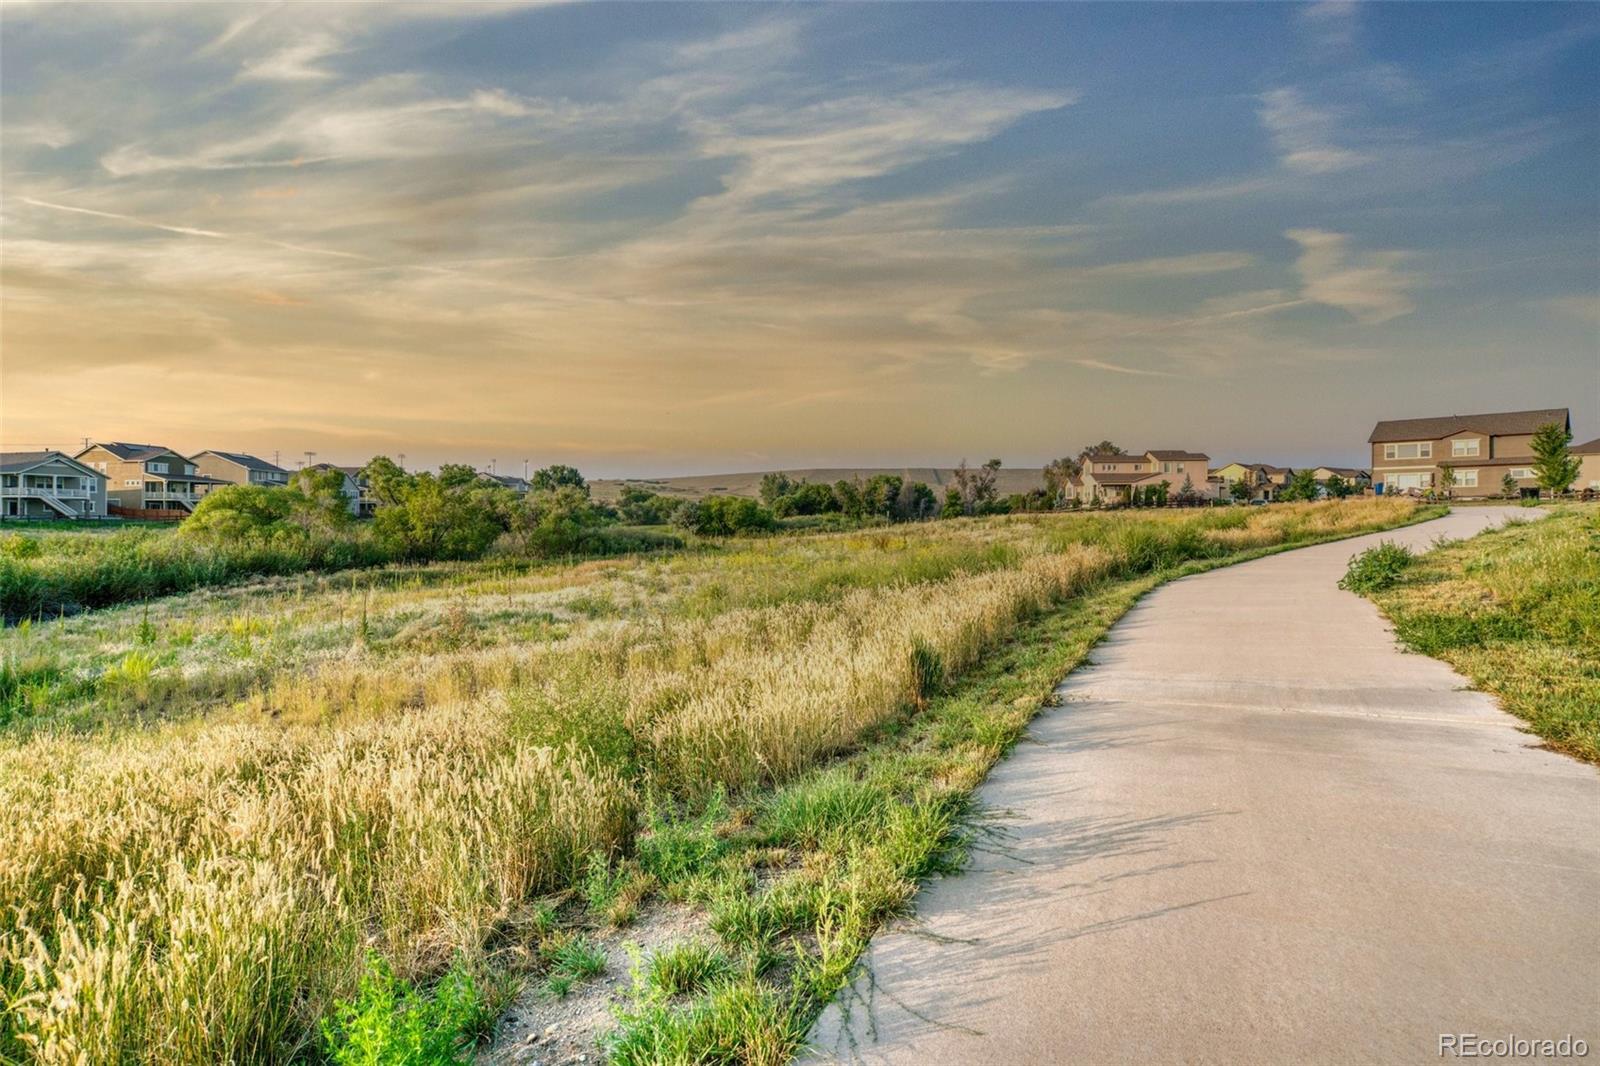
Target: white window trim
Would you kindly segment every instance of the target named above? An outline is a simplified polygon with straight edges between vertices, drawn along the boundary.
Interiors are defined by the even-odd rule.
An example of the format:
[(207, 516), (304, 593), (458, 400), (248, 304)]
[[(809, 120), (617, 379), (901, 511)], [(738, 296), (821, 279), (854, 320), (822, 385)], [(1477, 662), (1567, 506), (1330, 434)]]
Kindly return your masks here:
[[(1414, 442), (1403, 442), (1385, 443), (1384, 448), (1384, 455), (1385, 461), (1390, 461), (1432, 458), (1432, 441), (1416, 441)], [(1400, 455), (1400, 448), (1416, 448), (1416, 455)]]
[(1478, 488), (1479, 480), (1479, 469), (1460, 469), (1455, 471), (1455, 486)]
[(1475, 457), (1480, 455), (1481, 442), (1479, 437), (1451, 440), (1451, 452), (1453, 457)]
[(1534, 476), (1531, 468), (1509, 468), (1508, 474), (1515, 479), (1530, 479)]

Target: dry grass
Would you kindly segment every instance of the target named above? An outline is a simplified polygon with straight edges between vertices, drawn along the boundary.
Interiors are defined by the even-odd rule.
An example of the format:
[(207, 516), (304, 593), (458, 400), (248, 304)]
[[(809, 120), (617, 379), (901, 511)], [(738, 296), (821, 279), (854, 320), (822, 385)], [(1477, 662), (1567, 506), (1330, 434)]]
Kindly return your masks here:
[(732, 552), (530, 569), (470, 566), (267, 583), (257, 587), (126, 609), (5, 633), (6, 664), (49, 662), (72, 682), (34, 694), (0, 745), (0, 947), (0, 1055), (51, 1063), (285, 1061), (304, 1055), (332, 1001), (353, 991), (367, 950), (377, 950), (404, 976), (435, 974), (455, 958), (479, 965), (534, 896), (578, 882), (592, 854), (631, 849), (643, 785), (681, 797), (779, 784), (918, 709), (945, 677), (962, 673), (1026, 620), (1109, 578), (1255, 546), (1394, 525), (1413, 512), (1405, 501), (1373, 501), (1193, 515), (1048, 516), (945, 523), (885, 534), (773, 539)]

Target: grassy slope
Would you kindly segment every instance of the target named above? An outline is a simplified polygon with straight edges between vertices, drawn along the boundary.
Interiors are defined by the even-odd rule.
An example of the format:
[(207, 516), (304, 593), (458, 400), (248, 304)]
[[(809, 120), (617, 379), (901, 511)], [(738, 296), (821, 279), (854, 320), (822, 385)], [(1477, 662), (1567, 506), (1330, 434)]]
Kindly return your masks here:
[(1395, 586), (1372, 596), (1395, 624), (1398, 636), (1412, 649), (1442, 659), (1470, 678), (1477, 687), (1495, 695), (1506, 709), (1527, 721), (1532, 731), (1555, 748), (1591, 762), (1600, 762), (1600, 509), (1572, 507), (1540, 521), (1518, 524), (1434, 549), (1418, 558)]

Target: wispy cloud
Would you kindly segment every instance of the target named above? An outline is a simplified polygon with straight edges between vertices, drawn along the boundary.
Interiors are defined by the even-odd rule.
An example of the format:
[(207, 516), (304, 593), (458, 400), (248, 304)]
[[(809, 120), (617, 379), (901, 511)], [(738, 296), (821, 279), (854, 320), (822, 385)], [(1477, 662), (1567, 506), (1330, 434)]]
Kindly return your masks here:
[(1295, 265), (1306, 298), (1347, 312), (1364, 324), (1375, 325), (1411, 312), (1416, 307), (1408, 293), (1417, 280), (1399, 269), (1408, 257), (1406, 253), (1392, 251), (1358, 252), (1351, 249), (1348, 235), (1314, 229), (1292, 229), (1284, 234), (1302, 249)]
[(328, 79), (334, 76), (332, 72), (316, 65), (339, 50), (338, 41), (329, 33), (314, 33), (258, 59), (246, 63), (238, 76), (242, 80), (303, 81)]
[(1263, 94), (1260, 99), (1260, 118), (1276, 145), (1282, 165), (1293, 171), (1316, 174), (1342, 170), (1368, 162), (1367, 155), (1334, 144), (1337, 133), (1336, 117), (1330, 110), (1311, 106), (1295, 88), (1280, 88)]

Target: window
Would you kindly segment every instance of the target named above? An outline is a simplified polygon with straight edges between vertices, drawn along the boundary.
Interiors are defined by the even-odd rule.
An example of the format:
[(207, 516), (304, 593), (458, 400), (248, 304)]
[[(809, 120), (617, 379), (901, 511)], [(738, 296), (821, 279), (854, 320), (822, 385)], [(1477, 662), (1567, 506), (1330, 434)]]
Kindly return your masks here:
[(146, 464), (147, 471), (157, 473), (166, 473), (169, 465), (165, 462), (157, 462), (153, 461)]
[(183, 474), (194, 475), (196, 472), (196, 467), (192, 464), (187, 464), (183, 464)]
[(1400, 473), (1389, 475), (1388, 484), (1391, 491), (1399, 491), (1413, 489), (1423, 489), (1429, 487), (1432, 482), (1432, 473)]
[(1465, 469), (1461, 470), (1457, 470), (1455, 476), (1455, 484), (1459, 487), (1477, 487), (1479, 471), (1476, 469)]
[(1452, 441), (1452, 456), (1459, 457), (1471, 457), (1480, 455), (1480, 438), (1469, 438), (1467, 439), (1457, 439)]
[(1389, 460), (1396, 460), (1426, 458), (1431, 458), (1432, 452), (1432, 442), (1412, 442), (1408, 443), (1385, 444), (1384, 449), (1384, 459)]
[(1511, 468), (1508, 472), (1511, 477), (1515, 479), (1529, 479), (1533, 477), (1533, 471), (1529, 468)]
[(1168, 461), (1163, 461), (1161, 464), (1161, 472), (1166, 473), (1172, 473), (1177, 472), (1178, 464)]

